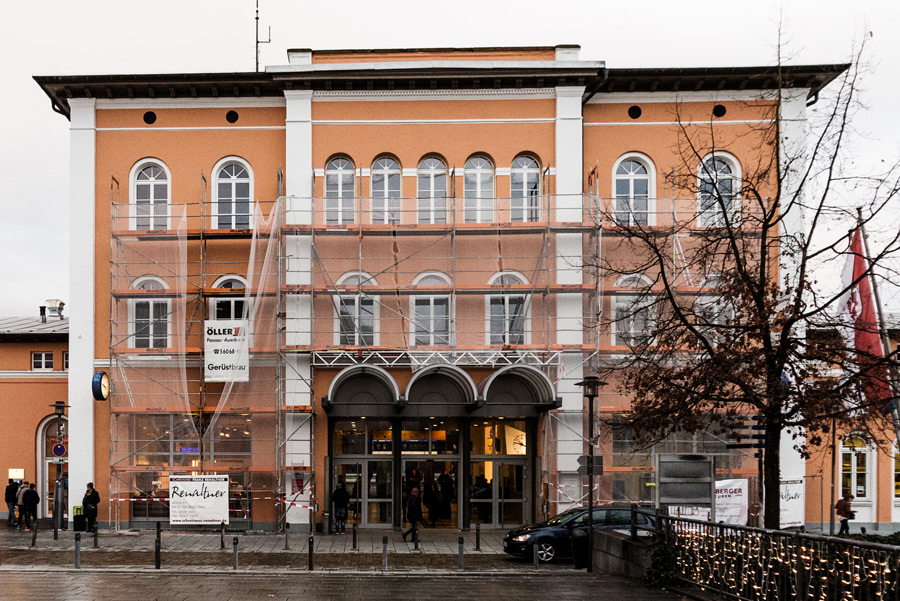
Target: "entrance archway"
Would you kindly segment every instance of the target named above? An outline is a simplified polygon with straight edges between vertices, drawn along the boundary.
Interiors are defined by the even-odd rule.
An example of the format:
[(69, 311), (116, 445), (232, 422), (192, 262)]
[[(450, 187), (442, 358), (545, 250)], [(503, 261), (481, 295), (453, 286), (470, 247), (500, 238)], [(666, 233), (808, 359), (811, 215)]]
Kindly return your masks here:
[[(38, 517), (53, 517), (54, 497), (56, 490), (57, 465), (61, 465), (63, 498), (62, 506), (65, 512), (68, 505), (68, 421), (66, 415), (59, 418), (54, 415), (46, 417), (39, 425), (36, 440), (37, 473), (36, 481), (38, 493), (41, 499), (38, 511)], [(61, 455), (54, 454), (54, 447), (60, 443), (64, 449)], [(59, 423), (59, 437), (58, 434), (58, 419)], [(64, 462), (58, 464), (59, 459)]]

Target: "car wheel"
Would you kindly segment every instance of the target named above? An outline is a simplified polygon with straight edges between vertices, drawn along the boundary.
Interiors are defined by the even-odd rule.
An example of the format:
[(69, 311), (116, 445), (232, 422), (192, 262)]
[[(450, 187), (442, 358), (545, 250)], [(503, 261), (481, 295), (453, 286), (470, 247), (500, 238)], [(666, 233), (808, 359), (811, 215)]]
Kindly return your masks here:
[(554, 544), (549, 541), (539, 541), (535, 543), (537, 546), (537, 553), (539, 561), (543, 563), (547, 563), (553, 561), (557, 556), (557, 550)]

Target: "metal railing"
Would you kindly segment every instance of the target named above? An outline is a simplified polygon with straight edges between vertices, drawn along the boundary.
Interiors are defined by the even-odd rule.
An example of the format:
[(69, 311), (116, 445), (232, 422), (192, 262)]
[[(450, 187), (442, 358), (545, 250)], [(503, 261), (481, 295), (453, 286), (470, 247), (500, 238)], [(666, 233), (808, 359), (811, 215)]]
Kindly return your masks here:
[(632, 537), (636, 536), (636, 515), (641, 514), (654, 516), (655, 529), (675, 553), (676, 576), (682, 580), (729, 598), (751, 601), (867, 601), (900, 599), (900, 547), (797, 532), (788, 532), (714, 523), (686, 518), (678, 518), (634, 507), (632, 511)]

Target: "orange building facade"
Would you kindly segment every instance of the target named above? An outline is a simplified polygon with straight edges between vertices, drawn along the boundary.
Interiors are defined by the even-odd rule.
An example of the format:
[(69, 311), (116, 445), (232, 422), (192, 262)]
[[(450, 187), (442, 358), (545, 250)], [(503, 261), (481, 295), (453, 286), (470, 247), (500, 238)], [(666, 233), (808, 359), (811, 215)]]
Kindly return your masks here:
[[(588, 450), (585, 402), (578, 384), (602, 360), (624, 353), (641, 323), (602, 325), (637, 283), (611, 280), (590, 266), (607, 251), (615, 226), (597, 227), (601, 210), (624, 202), (632, 218), (663, 226), (673, 213), (701, 211), (696, 191), (677, 190), (665, 176), (676, 163), (679, 125), (715, 131), (720, 149), (714, 158), (736, 178), (759, 158), (758, 124), (782, 118), (785, 137), (804, 134), (806, 103), (839, 72), (829, 67), (795, 67), (776, 115), (767, 69), (608, 69), (603, 62), (580, 60), (578, 46), (531, 48), (289, 52), (289, 63), (259, 73), (58, 77), (35, 78), (71, 125), (72, 278), (71, 430), (87, 434), (72, 441), (74, 487), (92, 479), (108, 501), (100, 519), (131, 527), (168, 518), (168, 478), (178, 474), (204, 473), (229, 475), (229, 520), (247, 528), (273, 528), (285, 522), (329, 524), (330, 492), (342, 480), (354, 498), (355, 517), (363, 527), (400, 528), (404, 497), (414, 485), (423, 490), (426, 520), (444, 528), (499, 527), (530, 522), (587, 498), (577, 459)], [(632, 443), (602, 427), (595, 452), (605, 460), (594, 496), (600, 502), (650, 501), (654, 453), (635, 453)], [(723, 441), (701, 436), (663, 444), (656, 452), (704, 451), (715, 454), (722, 478), (754, 478), (753, 453), (729, 451)], [(226, 326), (248, 331), (246, 349), (226, 350), (234, 363), (215, 356), (209, 337)], [(597, 404), (602, 423), (629, 409), (628, 392), (609, 385)], [(109, 372), (113, 386), (108, 402), (93, 401), (87, 383), (96, 371)], [(803, 461), (789, 459), (782, 471), (806, 480)], [(807, 506), (805, 522), (825, 522)]]

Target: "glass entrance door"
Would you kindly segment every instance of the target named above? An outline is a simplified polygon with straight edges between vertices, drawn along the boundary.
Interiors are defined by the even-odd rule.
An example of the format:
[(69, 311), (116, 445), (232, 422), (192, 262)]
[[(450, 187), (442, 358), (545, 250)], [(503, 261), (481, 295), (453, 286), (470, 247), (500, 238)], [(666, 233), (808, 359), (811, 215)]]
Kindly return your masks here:
[(527, 476), (525, 460), (505, 460), (485, 461), (473, 460), (471, 466), (470, 520), (472, 524), (482, 524), (500, 527), (519, 525), (523, 523), (528, 514), (526, 504)]
[(423, 513), (423, 525), (435, 528), (459, 528), (458, 461), (426, 459), (405, 459), (403, 463), (404, 483), (404, 495), (408, 495), (413, 486), (420, 488)]
[[(342, 460), (336, 463), (333, 482), (343, 481), (351, 499), (349, 510), (348, 522), (357, 522), (360, 526), (375, 525), (390, 525), (392, 520), (392, 470), (391, 461), (365, 459), (360, 461)], [(329, 508), (330, 514), (334, 508)]]

